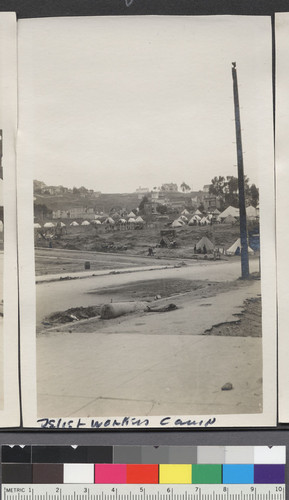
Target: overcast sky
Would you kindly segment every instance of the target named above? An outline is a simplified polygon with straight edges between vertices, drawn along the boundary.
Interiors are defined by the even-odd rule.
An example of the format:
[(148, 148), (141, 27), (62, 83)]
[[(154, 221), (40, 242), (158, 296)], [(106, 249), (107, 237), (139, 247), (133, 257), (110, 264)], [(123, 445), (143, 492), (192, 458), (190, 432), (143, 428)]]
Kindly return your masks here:
[(195, 190), (202, 189), (215, 175), (237, 175), (231, 62), (237, 61), (243, 137), (245, 174), (257, 185), (261, 166), (272, 159), (271, 31), (269, 18), (243, 17), (131, 17), (111, 17), (19, 20), (19, 167), (33, 169), (33, 177), (50, 185), (82, 186), (105, 192), (132, 192), (139, 186), (152, 188), (166, 182), (187, 183)]

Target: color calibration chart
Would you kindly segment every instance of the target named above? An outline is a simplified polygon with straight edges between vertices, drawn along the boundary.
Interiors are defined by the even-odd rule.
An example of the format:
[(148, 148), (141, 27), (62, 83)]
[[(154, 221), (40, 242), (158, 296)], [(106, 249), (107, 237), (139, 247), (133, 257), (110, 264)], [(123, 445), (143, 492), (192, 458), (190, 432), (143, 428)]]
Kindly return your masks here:
[(2, 500), (285, 500), (285, 474), (286, 452), (285, 446), (106, 446), (31, 446), (5, 445), (1, 449), (2, 493)]

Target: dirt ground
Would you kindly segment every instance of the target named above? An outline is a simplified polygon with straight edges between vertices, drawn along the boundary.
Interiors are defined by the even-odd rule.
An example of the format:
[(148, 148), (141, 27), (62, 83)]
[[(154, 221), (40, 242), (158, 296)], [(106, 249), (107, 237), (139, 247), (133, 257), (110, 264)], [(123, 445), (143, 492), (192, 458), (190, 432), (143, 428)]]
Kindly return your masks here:
[[(139, 281), (122, 286), (102, 288), (101, 292), (95, 291), (96, 301), (95, 306), (73, 308), (55, 313), (44, 319), (42, 333), (52, 328), (57, 332), (65, 331), (74, 332), (83, 330), (85, 321), (85, 332), (100, 331), (106, 320), (99, 320), (100, 309), (103, 303), (97, 303), (98, 294), (107, 295), (108, 299), (105, 303), (123, 301), (145, 301), (155, 306), (167, 303), (166, 299), (171, 299), (172, 304), (176, 298), (178, 306), (182, 307), (182, 298), (192, 300), (203, 299), (214, 297), (219, 294), (237, 290), (248, 286), (248, 281), (239, 280), (228, 282), (211, 282), (199, 280), (164, 279), (160, 280)], [(249, 299), (244, 302), (241, 310), (236, 317), (236, 321), (216, 325), (201, 334), (208, 335), (223, 336), (262, 337), (261, 318), (261, 297)], [(137, 313), (135, 317), (140, 317), (148, 313)], [(120, 319), (109, 321), (125, 321), (125, 316)]]
[[(67, 228), (67, 234), (63, 234), (60, 238), (51, 240), (52, 247), (65, 249), (98, 252), (111, 252), (109, 253), (121, 252), (128, 255), (136, 255), (143, 256), (148, 254), (148, 247), (154, 247), (155, 257), (162, 258), (192, 258), (194, 246), (203, 236), (207, 236), (213, 243), (216, 247), (227, 248), (233, 244), (239, 236), (240, 232), (239, 225), (223, 224), (210, 226), (185, 226), (176, 230), (176, 248), (156, 248), (161, 239), (160, 231), (164, 227), (145, 228), (142, 230), (133, 230), (104, 232), (91, 226), (87, 226), (87, 228)], [(35, 241), (36, 248), (44, 248), (49, 246), (49, 240), (39, 239), (36, 236)]]
[(211, 329), (207, 330), (202, 334), (207, 335), (222, 336), (237, 337), (262, 337), (262, 333), (261, 314), (262, 314), (261, 297), (246, 299), (243, 305), (243, 311), (236, 317), (236, 321), (228, 323), (223, 323), (218, 325), (214, 325)]
[(208, 298), (222, 292), (233, 290), (241, 287), (246, 286), (246, 281), (239, 280), (222, 283), (223, 282), (210, 282), (202, 280), (187, 280), (174, 278), (170, 279), (140, 281), (117, 287), (112, 287), (102, 288), (100, 291), (96, 290), (93, 293), (97, 296), (99, 293), (108, 295), (108, 302), (139, 300), (151, 302), (157, 299), (162, 299), (189, 293), (192, 298)]

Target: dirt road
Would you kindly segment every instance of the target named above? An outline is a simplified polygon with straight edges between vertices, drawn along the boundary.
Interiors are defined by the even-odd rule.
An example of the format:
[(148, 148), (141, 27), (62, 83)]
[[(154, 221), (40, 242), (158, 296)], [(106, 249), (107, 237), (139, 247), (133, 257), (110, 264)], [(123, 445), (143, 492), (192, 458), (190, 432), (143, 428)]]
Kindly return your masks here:
[(141, 266), (164, 265), (172, 265), (172, 259), (167, 259), (163, 258), (159, 259), (145, 256), (125, 255), (117, 253), (94, 252), (60, 249), (36, 249), (35, 254), (36, 276), (50, 274), (65, 272), (70, 273), (76, 272), (84, 270), (85, 262), (89, 261), (91, 270), (102, 270), (114, 268), (119, 269)]
[[(179, 268), (164, 269), (156, 271), (148, 271), (133, 273), (90, 277), (90, 278), (71, 281), (65, 281), (42, 283), (36, 286), (37, 302), (37, 314), (36, 318), (38, 327), (44, 318), (54, 312), (61, 311), (74, 307), (94, 305), (98, 303), (103, 303), (109, 300), (107, 293), (101, 295), (101, 289), (109, 287), (121, 286), (139, 281), (145, 281), (168, 278), (199, 280), (206, 280), (219, 282), (232, 281), (237, 279), (240, 275), (240, 262), (238, 258), (237, 260), (209, 262), (194, 262), (192, 265)], [(259, 266), (258, 259), (252, 258), (250, 261), (250, 268), (251, 272), (257, 271)]]

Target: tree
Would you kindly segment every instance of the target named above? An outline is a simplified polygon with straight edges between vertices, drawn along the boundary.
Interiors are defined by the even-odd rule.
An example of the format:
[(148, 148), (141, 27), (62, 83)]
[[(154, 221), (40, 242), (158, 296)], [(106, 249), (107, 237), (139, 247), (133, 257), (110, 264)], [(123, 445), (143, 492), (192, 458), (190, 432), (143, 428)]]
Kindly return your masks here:
[(259, 202), (259, 190), (256, 186), (255, 184), (252, 184), (250, 188), (250, 201), (251, 205), (255, 207), (256, 208)]
[(48, 208), (45, 204), (34, 203), (34, 216), (39, 219), (43, 220), (45, 218), (49, 218), (52, 214), (52, 210)]
[(141, 201), (138, 208), (139, 208), (139, 211), (142, 215), (144, 212), (144, 207), (147, 202), (148, 204), (148, 200), (149, 201), (147, 196), (144, 196)]
[(220, 197), (224, 196), (225, 192), (226, 182), (225, 177), (221, 176), (217, 177), (215, 177), (211, 180), (211, 184), (209, 188), (209, 193), (214, 195), (218, 197), (220, 196)]
[(156, 209), (158, 213), (162, 215), (166, 214), (168, 210), (166, 205), (158, 204), (157, 203)]
[(189, 192), (191, 189), (189, 185), (184, 182), (180, 185), (180, 187), (183, 193), (184, 192)]
[[(209, 189), (209, 193), (217, 197), (221, 203), (222, 208), (224, 208), (231, 205), (231, 206), (238, 207), (239, 205), (239, 201), (238, 178), (234, 176), (228, 176), (226, 177), (220, 176), (212, 178), (211, 184)], [(251, 200), (251, 187), (249, 185), (249, 179), (245, 174), (244, 178), (244, 182), (245, 196), (247, 200)], [(254, 196), (256, 196), (256, 192), (253, 187)]]

